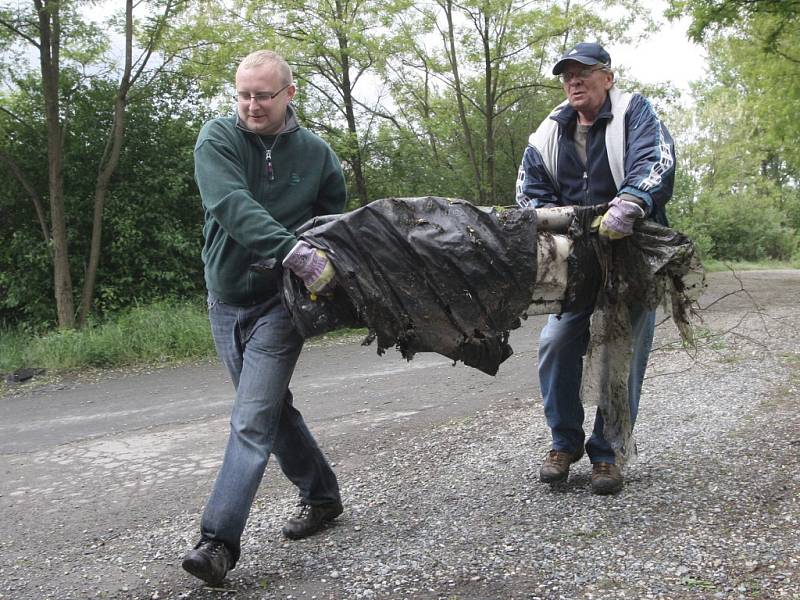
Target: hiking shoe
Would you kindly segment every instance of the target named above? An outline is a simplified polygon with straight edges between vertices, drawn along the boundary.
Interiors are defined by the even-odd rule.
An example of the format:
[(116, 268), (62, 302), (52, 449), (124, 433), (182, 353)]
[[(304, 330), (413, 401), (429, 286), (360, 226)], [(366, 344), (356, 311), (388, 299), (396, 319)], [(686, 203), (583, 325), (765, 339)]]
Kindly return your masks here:
[(623, 477), (621, 472), (615, 464), (604, 462), (597, 462), (592, 465), (591, 483), (593, 493), (601, 495), (614, 494), (620, 491), (623, 486)]
[(340, 515), (343, 511), (343, 507), (340, 501), (318, 505), (310, 505), (302, 502), (298, 505), (300, 508), (297, 515), (289, 520), (282, 529), (282, 532), (285, 537), (295, 540), (303, 538), (313, 534), (320, 530), (326, 522), (332, 521)]
[(584, 450), (581, 445), (576, 452), (572, 453), (567, 451), (557, 450), (551, 450), (546, 457), (540, 469), (540, 481), (546, 483), (556, 483), (566, 480), (568, 476), (571, 464), (578, 461), (584, 455)]
[(222, 584), (233, 562), (233, 557), (225, 545), (219, 541), (202, 538), (195, 548), (189, 551), (184, 557), (182, 564), (183, 569), (198, 578), (203, 580), (210, 586), (218, 586)]

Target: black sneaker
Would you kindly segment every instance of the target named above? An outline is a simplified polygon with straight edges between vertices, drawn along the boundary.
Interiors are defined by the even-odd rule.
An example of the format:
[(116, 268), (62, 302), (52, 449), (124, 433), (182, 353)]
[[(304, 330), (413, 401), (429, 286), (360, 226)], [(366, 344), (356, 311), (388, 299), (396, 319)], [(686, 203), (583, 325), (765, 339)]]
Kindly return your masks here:
[(331, 521), (338, 517), (343, 511), (343, 507), (340, 501), (319, 505), (309, 505), (301, 502), (299, 505), (300, 509), (297, 515), (289, 520), (283, 528), (282, 532), (285, 537), (295, 540), (303, 538), (318, 532), (323, 526), (325, 522)]
[(182, 564), (183, 569), (212, 586), (218, 586), (222, 584), (233, 562), (233, 558), (230, 552), (224, 544), (218, 541), (206, 539), (202, 539), (196, 546), (185, 555)]

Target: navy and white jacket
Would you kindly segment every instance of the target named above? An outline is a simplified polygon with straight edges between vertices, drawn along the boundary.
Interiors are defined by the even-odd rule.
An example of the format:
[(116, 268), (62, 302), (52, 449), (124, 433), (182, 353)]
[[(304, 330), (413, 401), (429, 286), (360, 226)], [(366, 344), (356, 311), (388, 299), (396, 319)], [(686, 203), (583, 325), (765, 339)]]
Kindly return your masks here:
[(565, 102), (555, 108), (531, 136), (523, 157), (517, 180), (516, 199), (518, 205), (538, 207), (603, 204), (622, 194), (631, 194), (645, 202), (648, 217), (664, 225), (668, 224), (664, 206), (672, 195), (675, 169), (674, 144), (668, 130), (658, 118), (648, 100), (639, 94), (630, 94), (611, 88), (605, 103), (588, 133), (586, 145), (587, 164), (585, 169), (578, 156), (574, 142), (577, 112)]

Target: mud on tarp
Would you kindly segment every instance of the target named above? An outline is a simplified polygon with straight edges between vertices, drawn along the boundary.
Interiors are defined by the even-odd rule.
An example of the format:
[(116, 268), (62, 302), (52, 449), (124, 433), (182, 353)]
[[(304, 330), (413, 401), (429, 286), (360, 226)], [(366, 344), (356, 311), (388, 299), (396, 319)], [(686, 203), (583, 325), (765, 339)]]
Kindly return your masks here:
[(418, 352), (433, 351), (493, 375), (512, 351), (508, 343), (509, 330), (518, 327), (531, 299), (536, 278), (536, 216), (533, 210), (483, 210), (465, 201), (433, 197), (410, 199), (382, 199), (349, 213), (311, 223), (301, 235), (304, 240), (326, 251), (337, 272), (337, 285), (332, 298), (308, 299), (300, 283), (289, 272), (284, 275), (284, 300), (300, 332), (307, 337), (341, 326), (368, 326), (370, 333), (366, 342), (377, 340), (379, 354), (395, 345), (408, 360)]
[[(613, 242), (596, 235), (590, 224), (606, 207), (575, 207), (560, 235), (569, 237), (570, 251), (566, 258), (536, 248), (555, 248), (552, 231), (538, 231), (536, 209), (482, 209), (460, 200), (431, 197), (406, 199), (384, 199), (347, 214), (316, 218), (302, 227), (298, 234), (313, 245), (326, 250), (337, 271), (337, 286), (332, 296), (311, 300), (302, 283), (287, 271), (284, 275), (284, 301), (298, 329), (306, 338), (342, 327), (369, 327), (366, 344), (377, 338), (379, 354), (395, 345), (408, 360), (418, 351), (434, 351), (493, 375), (512, 351), (508, 341), (509, 331), (519, 326), (521, 316), (553, 313), (553, 300), (536, 287), (538, 273), (544, 286), (548, 269), (559, 268), (553, 261), (566, 261), (567, 280), (558, 307), (563, 312), (595, 306), (590, 327), (590, 340), (583, 367), (581, 398), (585, 404), (596, 404), (605, 418), (604, 436), (616, 452), (619, 465), (636, 455), (628, 399), (628, 377), (632, 342), (627, 307), (635, 303), (652, 310), (664, 301), (685, 341), (691, 341), (690, 310), (705, 286), (703, 270), (691, 241), (680, 233), (648, 221), (637, 223), (632, 236)], [(542, 230), (549, 226), (543, 211)]]
[[(326, 250), (337, 272), (337, 286), (332, 296), (310, 299), (302, 283), (289, 272), (284, 272), (284, 301), (299, 331), (307, 338), (341, 327), (367, 327), (370, 331), (365, 344), (377, 339), (379, 355), (394, 345), (410, 360), (416, 352), (433, 351), (493, 375), (512, 351), (508, 343), (509, 331), (519, 326), (521, 316), (552, 312), (552, 307), (536, 306), (537, 240), (553, 234), (537, 231), (537, 211), (529, 208), (490, 209), (477, 207), (465, 201), (437, 197), (381, 199), (349, 213), (317, 218), (304, 225), (297, 234), (313, 245)], [(599, 289), (605, 294), (610, 305), (640, 302), (653, 309), (666, 296), (672, 300), (673, 314), (683, 333), (688, 333), (689, 287), (683, 280), (698, 264), (692, 243), (682, 234), (650, 222), (638, 223), (633, 237), (608, 244), (590, 231), (590, 224), (604, 207), (577, 207), (568, 233), (573, 245), (568, 261), (568, 280), (560, 310), (576, 310), (594, 305)]]
[(650, 221), (637, 222), (632, 236), (612, 242), (596, 235), (584, 235), (591, 230), (591, 215), (579, 211), (573, 224), (573, 235), (579, 240), (576, 246), (591, 244), (601, 267), (603, 285), (599, 287), (590, 326), (590, 335), (581, 381), (581, 401), (585, 404), (596, 404), (604, 418), (604, 437), (615, 451), (617, 464), (621, 465), (636, 457), (628, 390), (630, 363), (632, 355), (632, 336), (628, 306), (638, 305), (650, 311), (662, 304), (673, 319), (685, 342), (691, 342), (691, 328), (689, 319), (693, 303), (697, 300), (705, 287), (704, 271), (691, 240), (681, 233)]

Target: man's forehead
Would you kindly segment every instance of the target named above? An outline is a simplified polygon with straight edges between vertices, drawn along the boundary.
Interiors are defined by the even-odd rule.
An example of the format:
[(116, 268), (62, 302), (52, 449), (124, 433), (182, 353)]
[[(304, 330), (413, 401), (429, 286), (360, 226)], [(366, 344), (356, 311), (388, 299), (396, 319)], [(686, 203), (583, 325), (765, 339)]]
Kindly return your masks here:
[(262, 64), (257, 66), (237, 70), (235, 81), (237, 85), (256, 86), (261, 86), (274, 84), (277, 85), (279, 78), (276, 70), (267, 68)]
[(269, 76), (276, 73), (279, 73), (279, 69), (277, 65), (273, 63), (263, 63), (258, 65), (246, 66), (238, 66), (236, 73), (236, 77), (245, 76)]

